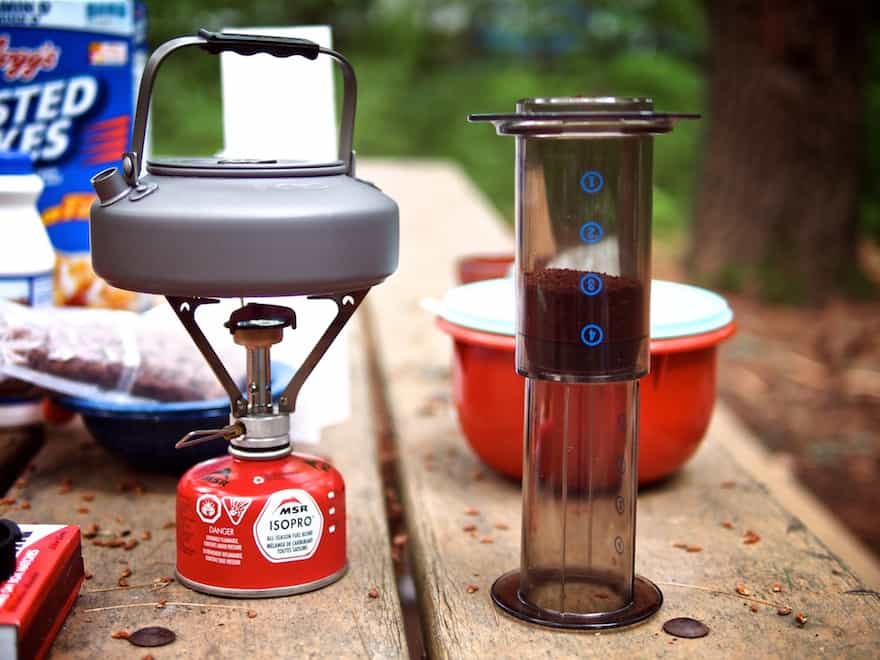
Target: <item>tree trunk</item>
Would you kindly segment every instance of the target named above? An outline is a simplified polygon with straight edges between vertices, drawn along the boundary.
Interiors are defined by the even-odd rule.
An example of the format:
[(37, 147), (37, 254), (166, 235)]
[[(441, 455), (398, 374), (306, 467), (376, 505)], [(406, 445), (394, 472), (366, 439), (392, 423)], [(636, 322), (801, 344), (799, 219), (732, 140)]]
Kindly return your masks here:
[(708, 0), (711, 38), (708, 142), (689, 263), (692, 273), (707, 284), (754, 293), (770, 300), (803, 303), (819, 303), (832, 292), (848, 289), (858, 272), (856, 256), (858, 198), (864, 139), (864, 77), (868, 4), (844, 0)]

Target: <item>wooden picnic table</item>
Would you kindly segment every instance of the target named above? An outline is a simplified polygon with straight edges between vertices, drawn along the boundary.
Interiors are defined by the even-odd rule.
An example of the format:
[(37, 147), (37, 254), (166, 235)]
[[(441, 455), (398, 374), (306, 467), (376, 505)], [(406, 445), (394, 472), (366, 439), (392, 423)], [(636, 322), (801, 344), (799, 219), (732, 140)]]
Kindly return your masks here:
[[(639, 495), (637, 571), (659, 583), (666, 599), (660, 612), (641, 626), (609, 634), (562, 633), (524, 624), (501, 614), (489, 600), (490, 583), (502, 572), (519, 565), (520, 487), (482, 467), (464, 442), (449, 405), (449, 340), (418, 305), (422, 297), (439, 297), (452, 284), (453, 260), (466, 253), (510, 251), (513, 238), (486, 201), (456, 167), (441, 162), (396, 160), (360, 163), (359, 174), (373, 181), (398, 201), (401, 209), (401, 265), (397, 274), (372, 291), (351, 330), (352, 418), (325, 433), (319, 450), (338, 466), (347, 481), (350, 573), (321, 591), (280, 599), (236, 601), (200, 595), (174, 582), (155, 591), (155, 581), (173, 574), (175, 478), (134, 471), (93, 443), (79, 425), (53, 430), (22, 484), (9, 490), (18, 502), (0, 513), (24, 522), (98, 523), (104, 530), (128, 530), (141, 541), (132, 551), (83, 544), (86, 569), (92, 574), (52, 648), (54, 658), (143, 657), (147, 651), (111, 637), (112, 631), (160, 624), (177, 631), (177, 642), (151, 651), (154, 657), (405, 657), (423, 647), (429, 657), (683, 657), (688, 656), (861, 657), (880, 656), (880, 601), (806, 527), (733, 460), (723, 445), (732, 425), (722, 406), (699, 453), (678, 476)], [(662, 622), (677, 615), (702, 619), (712, 630), (705, 639), (677, 640), (661, 632)], [(803, 628), (772, 606), (740, 597), (734, 590), (740, 583), (757, 599), (789, 607), (809, 617)], [(402, 566), (392, 561), (392, 533), (406, 527), (406, 551)], [(759, 543), (743, 544), (741, 534), (749, 528), (761, 536)], [(132, 570), (127, 589), (116, 582), (126, 566)], [(702, 552), (685, 552), (674, 543), (699, 544)], [(477, 537), (461, 529), (470, 522), (477, 525)], [(58, 492), (65, 478), (72, 481), (70, 492)]]

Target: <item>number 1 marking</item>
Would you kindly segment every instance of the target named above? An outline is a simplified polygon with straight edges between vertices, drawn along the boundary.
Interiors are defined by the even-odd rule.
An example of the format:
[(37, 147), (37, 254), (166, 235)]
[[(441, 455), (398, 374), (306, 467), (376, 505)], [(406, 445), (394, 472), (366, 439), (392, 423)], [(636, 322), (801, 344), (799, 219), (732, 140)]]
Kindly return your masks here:
[(600, 172), (594, 171), (587, 171), (580, 177), (580, 186), (584, 192), (591, 194), (600, 192), (604, 186), (604, 179)]

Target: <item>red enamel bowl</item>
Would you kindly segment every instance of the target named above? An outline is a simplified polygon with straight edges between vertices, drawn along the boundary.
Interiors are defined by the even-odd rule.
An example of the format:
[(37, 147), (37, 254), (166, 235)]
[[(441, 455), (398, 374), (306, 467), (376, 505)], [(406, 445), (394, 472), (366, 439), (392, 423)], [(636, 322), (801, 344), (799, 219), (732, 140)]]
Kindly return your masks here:
[[(650, 374), (641, 381), (640, 397), (639, 483), (643, 485), (660, 480), (678, 470), (696, 451), (706, 432), (715, 402), (717, 350), (719, 344), (735, 333), (735, 322), (729, 320), (720, 327), (697, 334), (652, 340), (650, 345), (651, 359)], [(523, 439), (524, 379), (515, 372), (514, 364), (515, 340), (513, 336), (472, 328), (438, 317), (437, 326), (453, 338), (454, 346), (451, 378), (455, 405), (461, 429), (472, 449), (486, 465), (511, 478), (520, 479), (522, 475)]]
[(499, 254), (470, 255), (457, 260), (455, 268), (457, 282), (463, 284), (490, 279), (505, 277), (514, 262), (514, 256), (509, 253)]

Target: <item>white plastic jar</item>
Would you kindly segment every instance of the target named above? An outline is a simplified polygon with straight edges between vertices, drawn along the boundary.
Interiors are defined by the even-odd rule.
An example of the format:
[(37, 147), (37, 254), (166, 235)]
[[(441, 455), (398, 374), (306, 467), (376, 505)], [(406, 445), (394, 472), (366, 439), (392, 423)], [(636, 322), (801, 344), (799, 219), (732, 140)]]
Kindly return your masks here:
[(55, 254), (36, 206), (37, 199), (44, 188), (40, 177), (34, 173), (30, 156), (19, 152), (0, 152), (0, 237), (0, 297), (31, 306), (51, 305), (53, 284), (52, 273), (55, 261)]
[[(0, 152), (0, 297), (30, 306), (50, 305), (53, 301), (53, 273), (55, 254), (36, 206), (37, 199), (43, 190), (43, 181), (34, 172), (31, 159), (27, 154), (16, 152)], [(7, 443), (30, 439), (38, 442), (43, 436), (44, 430), (40, 399), (35, 397), (32, 386), (0, 376), (0, 438)]]

